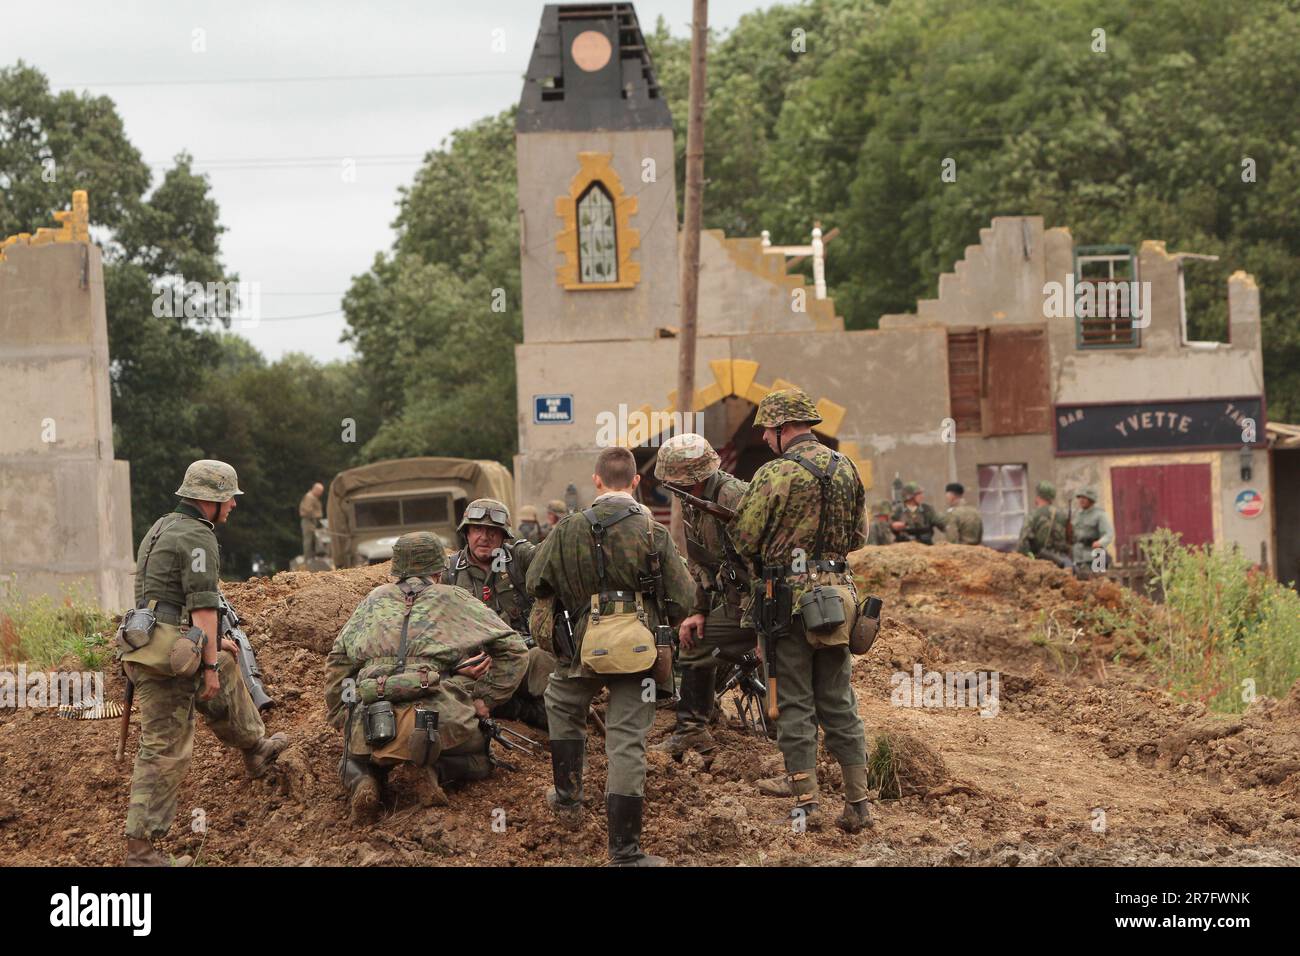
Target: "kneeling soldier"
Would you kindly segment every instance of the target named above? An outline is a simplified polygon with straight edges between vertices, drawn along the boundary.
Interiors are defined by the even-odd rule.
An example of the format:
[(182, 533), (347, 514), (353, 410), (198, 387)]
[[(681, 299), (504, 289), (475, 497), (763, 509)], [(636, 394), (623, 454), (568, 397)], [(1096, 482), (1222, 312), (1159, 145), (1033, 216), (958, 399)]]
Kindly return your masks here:
[(491, 708), (509, 699), (524, 676), (527, 654), (523, 641), (492, 610), (460, 588), (434, 583), (446, 560), (441, 540), (429, 531), (402, 535), (393, 547), (392, 582), (376, 587), (358, 606), (338, 636), (327, 659), (326, 704), (330, 724), (345, 731), (341, 778), (348, 793), (353, 823), (371, 822), (379, 809), (382, 778), (392, 766), (405, 761), (422, 768), (421, 797), (426, 806), (443, 800), (441, 785), (489, 776), (492, 765), (480, 720), (488, 719)]

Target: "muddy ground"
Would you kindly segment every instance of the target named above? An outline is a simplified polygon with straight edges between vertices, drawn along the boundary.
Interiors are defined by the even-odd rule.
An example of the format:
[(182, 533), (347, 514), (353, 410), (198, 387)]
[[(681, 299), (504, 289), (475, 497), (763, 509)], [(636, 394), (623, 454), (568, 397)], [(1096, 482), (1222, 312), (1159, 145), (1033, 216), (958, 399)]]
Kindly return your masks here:
[[(785, 802), (758, 795), (750, 781), (779, 767), (775, 746), (729, 728), (718, 731), (723, 747), (710, 759), (649, 756), (644, 847), (682, 865), (969, 865), (1300, 864), (1300, 683), (1282, 700), (1259, 699), (1244, 716), (1217, 717), (1155, 689), (1138, 647), (1115, 642), (1097, 623), (1096, 609), (1116, 606), (1121, 594), (1108, 582), (1080, 583), (1046, 563), (983, 549), (911, 545), (864, 549), (853, 558), (863, 582), (886, 601), (881, 636), (870, 654), (854, 661), (854, 682), (869, 739), (884, 733), (912, 743), (920, 758), (901, 781), (904, 796), (877, 804), (875, 829), (851, 837), (835, 829), (795, 834), (784, 820)], [(540, 797), (551, 776), (548, 759), (516, 758), (519, 769), (451, 793), (451, 807), (427, 809), (399, 792), (377, 825), (351, 827), (337, 775), (341, 739), (324, 721), (321, 694), (324, 654), (351, 610), (387, 569), (378, 567), (317, 574), (289, 573), (228, 586), (228, 595), (244, 616), (277, 707), (267, 714), (268, 731), (285, 731), (293, 740), (274, 779), (249, 782), (239, 759), (200, 727), (175, 826), (162, 846), (173, 853), (196, 853), (205, 865), (598, 865), (605, 861), (605, 822), (598, 802), (576, 836), (555, 826)], [(138, 725), (134, 725), (126, 762), (114, 762), (117, 721), (66, 721), (48, 710), (0, 711), (0, 859), (11, 865), (115, 865), (123, 855), (122, 831)], [(997, 671), (997, 709), (894, 706), (898, 671), (910, 676), (918, 662), (924, 671)], [(606, 773), (601, 737), (590, 738), (588, 794), (600, 798)], [(821, 765), (827, 807), (838, 813), (841, 780), (833, 763)], [(673, 716), (660, 711), (651, 740), (667, 734)], [(195, 810), (207, 816), (206, 837), (189, 831)], [(120, 680), (109, 674), (109, 694), (120, 697)], [(1049, 627), (1050, 642), (1033, 640)]]

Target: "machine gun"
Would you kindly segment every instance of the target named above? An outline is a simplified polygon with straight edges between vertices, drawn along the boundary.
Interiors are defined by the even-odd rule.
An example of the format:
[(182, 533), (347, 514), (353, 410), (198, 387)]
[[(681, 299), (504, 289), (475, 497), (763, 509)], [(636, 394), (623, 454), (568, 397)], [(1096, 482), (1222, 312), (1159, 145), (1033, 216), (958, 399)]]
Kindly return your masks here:
[(715, 648), (712, 655), (725, 665), (719, 669), (715, 692), (715, 699), (720, 710), (725, 695), (735, 688), (740, 694), (735, 703), (737, 715), (746, 730), (764, 737), (774, 737), (775, 725), (767, 716), (765, 706), (767, 692), (762, 673), (763, 663), (754, 650), (750, 650), (742, 655), (729, 654), (722, 648)]
[(237, 647), (236, 658), (240, 671), (253, 703), (260, 713), (273, 705), (273, 701), (266, 692), (262, 679), (262, 673), (257, 661), (250, 641), (241, 626), (241, 618), (219, 590), (218, 638), (231, 640)]
[[(542, 745), (535, 740), (501, 725), (491, 717), (478, 717), (479, 728), (489, 742), (495, 741), (506, 750), (520, 751), (535, 757), (540, 756), (543, 751)], [(493, 763), (513, 771), (518, 769), (511, 764), (493, 757), (489, 756)]]
[(661, 482), (662, 486), (675, 495), (685, 504), (695, 508), (712, 516), (724, 523), (728, 523), (734, 519), (736, 512), (720, 504), (706, 500), (692, 494), (683, 487), (667, 482)]

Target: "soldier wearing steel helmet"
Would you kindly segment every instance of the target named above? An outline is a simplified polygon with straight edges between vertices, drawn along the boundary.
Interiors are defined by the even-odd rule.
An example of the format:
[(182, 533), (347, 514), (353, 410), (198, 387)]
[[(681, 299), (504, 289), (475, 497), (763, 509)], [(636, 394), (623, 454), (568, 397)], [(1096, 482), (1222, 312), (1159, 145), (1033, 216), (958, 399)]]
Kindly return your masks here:
[(903, 486), (903, 502), (895, 509), (891, 523), (891, 527), (898, 541), (915, 541), (932, 546), (935, 529), (943, 530), (946, 526), (945, 516), (941, 515), (928, 503), (921, 500), (925, 490), (918, 482), (910, 481)]
[(1035, 508), (1024, 521), (1018, 543), (1018, 551), (1028, 556), (1051, 561), (1059, 566), (1067, 568), (1072, 566), (1072, 560), (1069, 554), (1069, 509), (1055, 504), (1056, 488), (1050, 481), (1040, 481), (1036, 487)]
[[(283, 733), (267, 738), (264, 724), (239, 673), (233, 642), (217, 638), (220, 560), (214, 527), (225, 524), (241, 492), (234, 467), (217, 460), (199, 460), (190, 465), (176, 494), (181, 499), (175, 509), (157, 520), (139, 543), (135, 577), (135, 607), (154, 619), (147, 628), (119, 637), (118, 654), (140, 707), (141, 736), (132, 776), (126, 827), (128, 866), (164, 866), (170, 863), (152, 844), (170, 829), (175, 815), (179, 789), (191, 760), (196, 709), (221, 743), (243, 752), (246, 772), (255, 779), (264, 775), (288, 742)], [(178, 677), (175, 650), (186, 648), (187, 638), (202, 648), (197, 671)], [(191, 858), (182, 856), (171, 865), (187, 865)]]
[(534, 545), (539, 545), (545, 536), (539, 522), (537, 508), (532, 505), (524, 505), (519, 508), (519, 519), (517, 529), (520, 538), (528, 541)]
[[(417, 767), (416, 795), (425, 806), (446, 804), (444, 785), (487, 777), (493, 768), (479, 720), (512, 695), (525, 674), (527, 653), (523, 640), (492, 609), (462, 589), (437, 583), (447, 561), (442, 541), (428, 531), (404, 534), (393, 546), (392, 581), (375, 587), (360, 603), (338, 635), (327, 658), (325, 701), (328, 720), (344, 733), (344, 755), (339, 769), (354, 823), (370, 823), (377, 817), (388, 770), (404, 762)], [(382, 711), (391, 715), (391, 738), (382, 740)]]
[(493, 711), (493, 716), (524, 721), (532, 726), (545, 729), (547, 722), (543, 697), (550, 674), (555, 668), (556, 658), (529, 639), (529, 616), (533, 601), (525, 587), (528, 568), (536, 551), (536, 546), (513, 535), (508, 507), (496, 499), (480, 498), (468, 504), (458, 528), (460, 550), (451, 555), (441, 577), (442, 583), (461, 587), (482, 600), (513, 629), (525, 637), (529, 646), (529, 660), (526, 678), (512, 697)]
[[(846, 555), (864, 545), (865, 489), (851, 460), (820, 443), (810, 429), (822, 420), (815, 406), (799, 388), (773, 390), (761, 400), (754, 419), (769, 447), (780, 457), (762, 466), (752, 479), (727, 530), (737, 552), (750, 563), (756, 583), (750, 614), (772, 612), (764, 598), (768, 580), (785, 619), (774, 629), (765, 624), (772, 654), (767, 664), (777, 684), (777, 742), (784, 759), (788, 790), (797, 800), (790, 817), (810, 829), (822, 825), (816, 763), (819, 726), (829, 749), (842, 767), (846, 805), (836, 824), (851, 833), (870, 825), (864, 732), (850, 680), (851, 660), (846, 630), (825, 633), (806, 628), (801, 614), (791, 612), (816, 585), (843, 588), (856, 605), (856, 590), (847, 566)], [(856, 607), (844, 607), (846, 620), (851, 621)]]
[(874, 504), (872, 510), (872, 518), (869, 529), (866, 544), (876, 546), (894, 544), (895, 536), (890, 524), (893, 508), (892, 502), (887, 499), (881, 499)]
[(1114, 539), (1115, 531), (1110, 516), (1097, 504), (1098, 494), (1095, 486), (1085, 485), (1075, 493), (1076, 509), (1071, 518), (1072, 540), (1072, 555), (1076, 577), (1085, 578), (1109, 568), (1109, 554), (1107, 550)]
[[(709, 727), (714, 707), (717, 664), (714, 649), (741, 656), (756, 646), (753, 628), (742, 624), (742, 604), (750, 589), (748, 568), (732, 547), (722, 520), (687, 504), (683, 508), (688, 567), (696, 583), (695, 598), (689, 614), (679, 626), (681, 685), (673, 734), (649, 749), (679, 755), (692, 748), (704, 754), (717, 748)], [(658, 448), (655, 478), (682, 487), (696, 497), (734, 510), (749, 485), (719, 468), (720, 457), (704, 437), (696, 434), (682, 434), (671, 438)]]

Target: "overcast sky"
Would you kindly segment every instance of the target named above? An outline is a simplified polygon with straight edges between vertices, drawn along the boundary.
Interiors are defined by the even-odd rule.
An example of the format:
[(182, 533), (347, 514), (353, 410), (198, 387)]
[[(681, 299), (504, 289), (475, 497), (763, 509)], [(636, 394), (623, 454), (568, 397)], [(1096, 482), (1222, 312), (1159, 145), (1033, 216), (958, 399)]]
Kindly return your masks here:
[[(456, 129), (517, 102), (544, 3), (531, 0), (402, 0), (395, 2), (316, 0), (310, 3), (63, 0), (57, 4), (7, 2), (0, 16), (0, 65), (21, 59), (45, 72), (52, 85), (108, 95), (115, 101), (130, 139), (154, 168), (156, 184), (176, 153), (187, 149), (210, 180), (225, 228), (221, 251), (227, 267), (260, 286), (262, 322), (243, 333), (270, 359), (294, 349), (324, 360), (347, 357), (340, 304), (351, 279), (391, 244), (398, 187), (411, 181), (423, 155)], [(639, 0), (635, 6), (645, 31), (663, 14), (674, 34), (689, 35), (691, 0)], [(744, 12), (769, 6), (776, 0), (712, 0), (710, 26), (727, 30)], [(344, 158), (355, 161), (355, 182), (343, 182)], [(494, 52), (493, 39), (504, 41), (504, 51)], [(204, 52), (194, 51), (198, 29)]]

